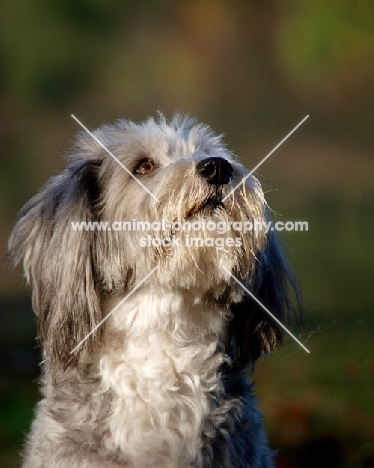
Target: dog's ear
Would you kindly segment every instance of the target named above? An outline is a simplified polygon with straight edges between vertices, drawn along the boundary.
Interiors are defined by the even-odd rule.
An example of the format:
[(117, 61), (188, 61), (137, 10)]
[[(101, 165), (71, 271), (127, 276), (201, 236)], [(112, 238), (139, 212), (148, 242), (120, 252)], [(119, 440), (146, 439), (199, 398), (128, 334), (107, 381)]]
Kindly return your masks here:
[(91, 352), (94, 344), (100, 337), (101, 329), (90, 336), (75, 353), (71, 355), (71, 350), (98, 324), (101, 318), (99, 290), (95, 282), (92, 250), (95, 244), (95, 231), (74, 231), (71, 222), (89, 221), (93, 219), (95, 207), (100, 195), (99, 176), (101, 160), (81, 160), (72, 162), (60, 175), (53, 177), (47, 185), (22, 208), (9, 240), (9, 252), (6, 259), (15, 265), (23, 259), (24, 272), (28, 282), (31, 283), (33, 307), (38, 319), (38, 339), (46, 360), (56, 367), (65, 368), (77, 364), (83, 352)]
[[(275, 233), (270, 231), (266, 247), (259, 257), (259, 261), (253, 279), (247, 287), (260, 302), (268, 308), (277, 319), (283, 323), (286, 311), (294, 309), (292, 298), (292, 293), (299, 305), (301, 300), (298, 286), (290, 264), (285, 256)], [(246, 293), (242, 301), (232, 306), (233, 318), (231, 326), (231, 333), (236, 349), (236, 357), (239, 363), (244, 367), (250, 363), (254, 363), (258, 358), (278, 347), (282, 342), (283, 330), (252, 297)]]

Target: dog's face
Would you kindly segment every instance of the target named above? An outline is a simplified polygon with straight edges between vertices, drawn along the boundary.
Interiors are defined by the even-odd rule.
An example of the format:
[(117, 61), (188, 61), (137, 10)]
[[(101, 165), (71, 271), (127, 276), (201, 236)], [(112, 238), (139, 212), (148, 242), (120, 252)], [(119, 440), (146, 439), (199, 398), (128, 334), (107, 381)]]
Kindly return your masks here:
[[(98, 134), (101, 141), (132, 174), (127, 173), (116, 160), (96, 148), (89, 135), (83, 135), (85, 145), (90, 146), (87, 156), (101, 162), (101, 166), (97, 171), (96, 184), (99, 195), (90, 208), (91, 218), (110, 222), (131, 222), (131, 229), (112, 231), (103, 231), (95, 233), (97, 254), (95, 269), (101, 288), (109, 292), (122, 291), (129, 287), (129, 279), (138, 284), (156, 264), (161, 266), (150, 280), (175, 288), (194, 289), (197, 295), (213, 289), (218, 296), (232, 281), (222, 266), (246, 279), (254, 272), (257, 254), (265, 248), (266, 240), (264, 232), (257, 230), (244, 231), (244, 223), (257, 221), (261, 223), (265, 220), (265, 205), (260, 185), (254, 177), (247, 178), (233, 196), (222, 202), (226, 195), (243, 179), (247, 172), (217, 138), (206, 127), (194, 125), (192, 121), (175, 119), (171, 126), (163, 121), (157, 124), (152, 119), (141, 125), (121, 121), (111, 129), (110, 138), (105, 130)], [(143, 230), (133, 223), (143, 222)], [(224, 226), (232, 228), (225, 231)]]
[[(10, 254), (15, 264), (23, 257), (25, 272), (33, 287), (33, 305), (39, 319), (39, 337), (47, 359), (65, 366), (79, 362), (79, 353), (73, 357), (68, 352), (93, 329), (102, 318), (101, 305), (104, 297), (124, 294), (139, 283), (156, 266), (160, 266), (148, 280), (148, 287), (164, 286), (174, 290), (187, 290), (204, 300), (214, 302), (233, 311), (232, 334), (236, 342), (239, 360), (244, 364), (276, 346), (281, 340), (280, 330), (258, 311), (231, 277), (228, 270), (260, 296), (276, 315), (282, 318), (284, 306), (289, 304), (286, 281), (293, 277), (273, 235), (267, 235), (263, 229), (248, 229), (248, 223), (259, 226), (269, 219), (261, 187), (253, 176), (243, 179), (248, 173), (209, 128), (177, 116), (168, 124), (162, 116), (158, 121), (150, 119), (139, 125), (124, 120), (98, 129), (94, 134), (112, 154), (114, 159), (87, 134), (83, 133), (78, 137), (75, 150), (66, 169), (24, 206), (10, 239)], [(71, 222), (108, 222), (109, 230), (73, 230)], [(82, 351), (93, 352), (103, 332), (103, 326), (86, 341)], [(229, 193), (242, 181), (234, 193)]]

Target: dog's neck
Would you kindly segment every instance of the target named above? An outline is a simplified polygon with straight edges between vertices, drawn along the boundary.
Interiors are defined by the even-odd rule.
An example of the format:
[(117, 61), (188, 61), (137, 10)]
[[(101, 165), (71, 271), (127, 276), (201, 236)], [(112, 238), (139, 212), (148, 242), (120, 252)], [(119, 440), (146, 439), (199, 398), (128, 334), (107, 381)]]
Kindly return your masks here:
[(182, 345), (184, 340), (191, 345), (195, 340), (200, 343), (210, 335), (216, 340), (220, 340), (225, 329), (229, 313), (220, 305), (211, 301), (207, 302), (203, 294), (199, 295), (186, 290), (176, 291), (161, 287), (145, 288), (135, 292), (121, 303), (126, 296), (108, 299), (103, 302), (103, 310), (105, 315), (109, 315), (107, 322), (107, 329), (109, 334), (118, 334), (126, 336), (126, 340), (133, 341), (136, 337), (155, 336), (159, 335), (164, 339), (168, 336)]

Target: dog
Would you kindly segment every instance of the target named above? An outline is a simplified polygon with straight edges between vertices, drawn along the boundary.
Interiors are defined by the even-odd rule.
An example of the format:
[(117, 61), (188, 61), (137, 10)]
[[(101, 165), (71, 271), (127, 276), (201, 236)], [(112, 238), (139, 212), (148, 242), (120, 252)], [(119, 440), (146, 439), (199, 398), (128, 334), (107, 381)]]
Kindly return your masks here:
[[(292, 305), (291, 297), (297, 290), (295, 278), (274, 231), (261, 229), (239, 229), (249, 223), (262, 225), (272, 219), (260, 184), (237, 160), (224, 144), (223, 138), (189, 117), (177, 114), (169, 121), (160, 114), (139, 123), (123, 120), (99, 128), (91, 134), (81, 131), (76, 137), (65, 168), (22, 208), (10, 237), (8, 259), (14, 266), (22, 260), (25, 276), (32, 289), (32, 303), (38, 322), (38, 341), (44, 358), (41, 382), (42, 396), (23, 452), (23, 468), (272, 468), (274, 457), (248, 376), (257, 359), (281, 345), (283, 330), (244, 290), (251, 291), (281, 322)], [(110, 223), (108, 229), (73, 229), (74, 222), (86, 226), (105, 221)], [(128, 229), (114, 229), (119, 223)]]

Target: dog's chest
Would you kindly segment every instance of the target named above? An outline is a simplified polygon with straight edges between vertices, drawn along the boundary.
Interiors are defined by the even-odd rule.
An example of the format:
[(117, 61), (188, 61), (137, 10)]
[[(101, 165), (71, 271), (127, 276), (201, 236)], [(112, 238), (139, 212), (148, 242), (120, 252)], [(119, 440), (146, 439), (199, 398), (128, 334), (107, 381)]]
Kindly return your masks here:
[(101, 358), (101, 376), (104, 387), (111, 390), (114, 395), (111, 405), (111, 413), (108, 420), (109, 429), (106, 444), (109, 449), (123, 453), (136, 466), (181, 466), (198, 466), (202, 444), (201, 437), (206, 417), (212, 409), (214, 397), (219, 391), (218, 367), (222, 357), (216, 352), (216, 343), (212, 341), (205, 343), (191, 343), (178, 346), (170, 341), (155, 336), (151, 338), (134, 340), (121, 350), (113, 351)]

